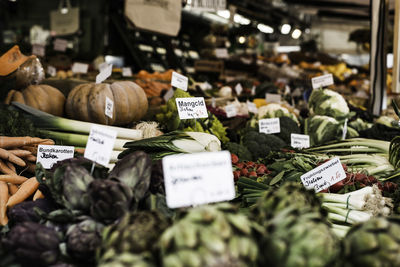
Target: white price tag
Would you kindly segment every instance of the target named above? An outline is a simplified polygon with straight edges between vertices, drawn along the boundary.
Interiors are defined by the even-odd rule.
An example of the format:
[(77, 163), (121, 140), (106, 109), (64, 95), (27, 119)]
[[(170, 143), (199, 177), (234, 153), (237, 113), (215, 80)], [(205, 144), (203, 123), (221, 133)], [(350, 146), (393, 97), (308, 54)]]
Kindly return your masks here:
[(247, 107), (249, 112), (256, 114), (258, 113), (258, 109), (255, 103), (248, 101), (247, 102)]
[(56, 68), (52, 66), (49, 65), (47, 68), (47, 72), (51, 77), (55, 77), (57, 73)]
[(172, 98), (174, 94), (174, 90), (172, 88), (170, 89), (165, 93), (163, 97), (166, 103), (170, 98)]
[(253, 97), (256, 93), (256, 86), (253, 85), (252, 89), (251, 90), (251, 95), (253, 95)]
[(72, 66), (72, 72), (75, 73), (87, 73), (88, 69), (88, 64), (81, 63), (75, 62)]
[(107, 78), (111, 76), (112, 72), (112, 69), (113, 65), (111, 64), (109, 65), (102, 70), (100, 72), (96, 77), (96, 83), (100, 83), (107, 79)]
[(345, 140), (346, 138), (347, 133), (348, 129), (348, 120), (346, 117), (344, 124), (342, 136), (342, 140)]
[(274, 94), (266, 93), (266, 102), (271, 103), (280, 103), (281, 101), (281, 95), (279, 94)]
[(310, 137), (309, 135), (297, 134), (292, 133), (291, 136), (291, 146), (294, 148), (309, 148), (310, 146)]
[(171, 85), (182, 90), (187, 91), (188, 85), (188, 77), (187, 77), (176, 72), (173, 72), (172, 75), (171, 81)]
[(32, 46), (32, 54), (35, 55), (42, 57), (46, 56), (45, 55), (45, 47), (44, 45), (34, 44)]
[(339, 158), (335, 157), (314, 169), (304, 174), (300, 177), (303, 184), (307, 189), (313, 189), (317, 192), (319, 192), (330, 187), (332, 185), (346, 178), (346, 174), (341, 163)]
[(176, 103), (178, 111), (179, 117), (181, 119), (191, 119), (202, 118), (206, 118), (209, 116), (208, 115), (205, 102), (203, 97), (190, 97), (188, 98), (176, 98)]
[(212, 97), (211, 102), (211, 106), (214, 108), (216, 108), (216, 101), (215, 97)]
[(114, 105), (112, 100), (108, 97), (106, 95), (105, 110), (105, 115), (109, 117), (109, 118), (113, 118), (113, 112), (114, 110), (113, 105)]
[(279, 133), (280, 131), (280, 122), (279, 118), (271, 118), (267, 119), (263, 119), (259, 120), (259, 132), (262, 133), (270, 134)]
[(231, 157), (229, 151), (222, 151), (218, 152), (210, 152), (190, 154), (173, 155), (164, 157), (162, 161), (167, 204), (169, 208), (177, 208), (216, 202), (232, 200), (235, 196), (234, 181), (232, 172)]
[(38, 145), (37, 159), (36, 163), (41, 163), (44, 168), (48, 169), (52, 168), (53, 165), (59, 161), (61, 161), (66, 159), (73, 158), (74, 154), (74, 147), (72, 146), (68, 146), (48, 145)]
[(235, 87), (236, 94), (239, 96), (239, 94), (240, 96), (243, 90), (243, 88), (241, 84), (239, 82)]
[(237, 114), (237, 107), (234, 105), (233, 104), (225, 106), (225, 110), (227, 118), (235, 117)]
[(53, 49), (56, 51), (65, 52), (68, 45), (68, 41), (64, 39), (57, 38), (53, 43)]
[(109, 162), (111, 153), (113, 149), (115, 141), (117, 134), (117, 132), (104, 127), (94, 125), (91, 128), (90, 132), (86, 146), (84, 157), (97, 163), (104, 166), (107, 166)]
[(130, 67), (126, 67), (122, 68), (122, 76), (125, 77), (131, 77), (132, 75), (132, 71)]
[(229, 57), (228, 52), (229, 51), (225, 48), (216, 48), (215, 50), (215, 54), (217, 58), (221, 59), (225, 59)]
[(100, 72), (104, 70), (109, 66), (107, 62), (102, 62), (104, 63), (99, 64), (98, 69)]
[(313, 89), (317, 89), (323, 87), (324, 87), (335, 84), (334, 83), (333, 76), (332, 74), (328, 74), (320, 76), (316, 77), (313, 77), (311, 80)]

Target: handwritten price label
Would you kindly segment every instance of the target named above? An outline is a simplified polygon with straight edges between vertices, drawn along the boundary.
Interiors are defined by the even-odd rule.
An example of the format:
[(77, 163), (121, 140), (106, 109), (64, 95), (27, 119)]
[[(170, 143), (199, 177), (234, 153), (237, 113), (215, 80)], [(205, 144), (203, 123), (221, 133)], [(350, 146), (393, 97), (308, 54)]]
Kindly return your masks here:
[(188, 98), (176, 98), (176, 102), (178, 110), (179, 118), (182, 119), (189, 119), (206, 118), (209, 116), (208, 115), (205, 102), (203, 97), (192, 97)]
[(84, 157), (97, 163), (104, 166), (108, 165), (110, 158), (114, 145), (117, 134), (117, 132), (104, 127), (92, 126), (91, 128), (84, 155)]
[(53, 165), (59, 161), (65, 160), (66, 159), (73, 158), (74, 154), (74, 147), (72, 146), (68, 146), (46, 145), (39, 145), (38, 148), (37, 159), (36, 163), (41, 163), (44, 168), (48, 169), (52, 168)]
[(291, 146), (294, 148), (309, 148), (310, 146), (310, 137), (309, 135), (297, 134), (293, 134), (292, 132), (291, 137)]
[(278, 133), (281, 131), (280, 126), (280, 122), (279, 118), (271, 118), (269, 119), (263, 119), (259, 120), (259, 132), (262, 133), (271, 134)]

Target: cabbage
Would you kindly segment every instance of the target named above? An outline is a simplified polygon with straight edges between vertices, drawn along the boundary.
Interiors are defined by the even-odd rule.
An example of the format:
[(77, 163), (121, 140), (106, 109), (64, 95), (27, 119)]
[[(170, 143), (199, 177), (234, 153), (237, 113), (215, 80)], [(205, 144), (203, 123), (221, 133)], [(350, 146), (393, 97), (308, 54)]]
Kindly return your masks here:
[(342, 138), (343, 128), (343, 124), (340, 123), (334, 118), (326, 116), (315, 115), (315, 116), (307, 118), (305, 121), (305, 125), (304, 129), (305, 133), (310, 136), (310, 145), (312, 146), (325, 144), (330, 141), (336, 140), (340, 140)]
[(310, 96), (308, 106), (309, 104), (310, 113), (313, 115), (322, 115), (329, 116), (335, 118), (343, 118), (350, 114), (349, 108), (347, 104), (345, 99), (338, 93), (328, 89), (316, 89), (312, 91)]
[(285, 116), (290, 118), (292, 119), (299, 124), (299, 122), (296, 116), (286, 108), (283, 106), (279, 104), (275, 103), (272, 103), (259, 107), (258, 112), (258, 119), (267, 118), (277, 118)]

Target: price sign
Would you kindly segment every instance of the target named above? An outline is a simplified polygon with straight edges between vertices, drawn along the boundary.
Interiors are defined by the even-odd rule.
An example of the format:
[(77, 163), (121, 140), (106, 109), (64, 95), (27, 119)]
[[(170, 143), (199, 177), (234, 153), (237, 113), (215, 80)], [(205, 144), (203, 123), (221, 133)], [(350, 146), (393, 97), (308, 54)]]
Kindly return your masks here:
[(107, 166), (109, 162), (111, 153), (113, 149), (115, 141), (117, 134), (117, 132), (104, 127), (94, 125), (91, 128), (84, 155), (84, 157), (97, 163), (104, 166)]
[(227, 118), (229, 118), (237, 116), (237, 107), (234, 105), (233, 104), (225, 106), (225, 110)]
[(107, 62), (102, 62), (104, 63), (99, 64), (98, 69), (100, 72), (107, 68), (109, 66)]
[(57, 72), (55, 67), (49, 65), (47, 68), (47, 72), (51, 77), (55, 77)]
[(235, 196), (234, 181), (233, 177), (230, 153), (227, 151), (222, 151), (218, 152), (209, 152), (190, 154), (173, 155), (164, 157), (162, 161), (167, 204), (169, 208), (177, 208), (216, 202), (232, 200)]
[(256, 86), (253, 85), (252, 89), (251, 90), (251, 95), (255, 95), (256, 93)]
[(113, 101), (109, 98), (106, 95), (105, 110), (105, 115), (109, 117), (109, 118), (113, 118), (113, 112), (114, 110), (113, 105)]
[(270, 118), (268, 119), (263, 119), (259, 120), (259, 132), (268, 134), (279, 133), (280, 131), (280, 122), (279, 118)]
[(339, 158), (336, 157), (332, 159), (312, 170), (306, 173), (300, 177), (303, 184), (307, 189), (313, 189), (317, 192), (319, 192), (330, 187), (332, 185), (346, 178), (346, 175)]
[(65, 52), (68, 44), (68, 41), (64, 39), (57, 38), (53, 43), (53, 49), (56, 51)]
[(294, 148), (309, 148), (310, 146), (310, 139), (309, 135), (297, 134), (292, 133), (291, 136), (291, 146)]
[(173, 72), (172, 75), (171, 81), (171, 85), (182, 90), (187, 91), (188, 85), (188, 78), (185, 76), (175, 72)]
[(174, 91), (172, 88), (170, 89), (165, 93), (163, 97), (166, 103), (172, 96), (173, 98), (174, 92)]
[(228, 52), (229, 51), (225, 48), (216, 48), (215, 50), (215, 54), (217, 58), (221, 59), (225, 59), (229, 57)]
[(281, 95), (279, 94), (274, 94), (266, 93), (266, 102), (267, 102), (271, 103), (269, 102), (280, 103), (281, 101)]
[(81, 63), (75, 62), (72, 66), (72, 72), (75, 73), (87, 73), (88, 69), (88, 64)]
[(324, 75), (311, 78), (312, 84), (313, 89), (317, 89), (323, 87), (324, 87), (335, 84), (334, 83), (333, 76), (332, 74), (328, 74)]
[(239, 83), (235, 86), (235, 89), (236, 93), (238, 96), (242, 93), (243, 89), (242, 85)]
[(44, 45), (34, 44), (32, 46), (32, 54), (35, 55), (42, 57), (46, 56), (45, 55), (45, 47)]
[(125, 77), (132, 77), (132, 71), (130, 67), (125, 67), (123, 68), (122, 69), (122, 76)]
[(249, 112), (256, 114), (258, 113), (258, 109), (256, 105), (257, 104), (252, 103), (254, 102), (247, 101), (247, 107)]
[(208, 115), (205, 102), (203, 97), (191, 97), (187, 98), (176, 98), (176, 103), (178, 110), (179, 118), (182, 119), (189, 119), (206, 118), (209, 116)]
[(113, 65), (111, 64), (106, 67), (105, 66), (96, 77), (96, 83), (100, 83), (107, 79), (107, 78), (111, 76), (112, 72), (112, 69)]
[(72, 146), (67, 146), (47, 145), (38, 145), (37, 159), (36, 163), (41, 163), (44, 168), (48, 169), (52, 168), (53, 165), (59, 161), (65, 160), (66, 159), (73, 158), (74, 154), (74, 147)]

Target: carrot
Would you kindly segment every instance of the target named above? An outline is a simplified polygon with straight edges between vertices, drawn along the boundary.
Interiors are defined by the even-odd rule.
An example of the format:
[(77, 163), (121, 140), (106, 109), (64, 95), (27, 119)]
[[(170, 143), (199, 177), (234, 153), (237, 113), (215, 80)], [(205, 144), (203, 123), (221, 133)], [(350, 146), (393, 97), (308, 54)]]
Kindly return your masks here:
[(16, 173), (16, 167), (13, 165), (14, 164), (8, 161), (4, 162), (6, 163), (7, 167), (15, 173)]
[(28, 178), (14, 174), (7, 174), (5, 175), (0, 175), (0, 181), (6, 182), (14, 184), (21, 184), (28, 180)]
[(0, 136), (0, 147), (3, 148), (14, 148), (28, 145), (33, 144), (40, 143), (43, 139), (35, 137), (31, 137), (27, 136), (23, 137), (16, 137)]
[(0, 225), (6, 225), (8, 222), (7, 213), (6, 215), (7, 208), (6, 204), (9, 199), (8, 187), (6, 183), (4, 182), (0, 182)]
[(37, 155), (37, 147), (29, 146), (22, 146), (21, 149), (26, 150), (31, 152), (31, 154)]
[(42, 192), (38, 189), (37, 189), (33, 197), (33, 201), (37, 200), (38, 199), (43, 199), (45, 197)]
[(39, 182), (37, 181), (36, 177), (32, 177), (24, 182), (20, 187), (18, 191), (9, 198), (7, 202), (7, 207), (13, 207), (13, 206), (22, 202), (29, 197), (37, 190), (39, 186)]
[(9, 192), (11, 196), (12, 195), (14, 194), (18, 191), (19, 187), (16, 185), (11, 183), (7, 183)]
[(3, 160), (0, 159), (0, 172), (6, 174), (14, 174), (16, 173), (12, 171)]
[(36, 162), (37, 158), (37, 157), (33, 155), (28, 155), (30, 156), (25, 157), (26, 160), (32, 162)]
[(14, 149), (12, 150), (7, 150), (11, 153), (19, 157), (25, 157), (29, 155), (33, 155), (31, 154), (33, 153), (27, 150), (18, 149)]
[(43, 141), (38, 144), (40, 145), (55, 145), (55, 142), (51, 139), (43, 139)]
[(28, 172), (33, 173), (35, 173), (36, 165), (36, 163), (27, 162), (27, 165), (28, 169), (27, 167)]
[(83, 148), (75, 147), (75, 152), (83, 155), (85, 151), (85, 148)]
[(23, 167), (26, 166), (26, 163), (20, 158), (11, 153), (4, 149), (0, 148), (0, 158), (6, 160), (7, 160), (18, 165), (19, 166)]

